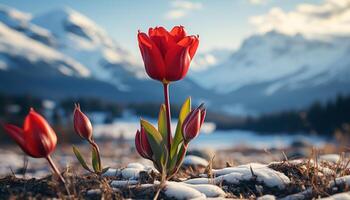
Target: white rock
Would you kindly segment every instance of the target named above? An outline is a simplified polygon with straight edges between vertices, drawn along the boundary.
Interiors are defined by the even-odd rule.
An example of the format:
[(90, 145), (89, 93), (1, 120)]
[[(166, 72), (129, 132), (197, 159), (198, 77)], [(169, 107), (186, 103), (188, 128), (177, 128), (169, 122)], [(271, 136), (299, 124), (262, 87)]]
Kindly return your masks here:
[(257, 200), (274, 200), (277, 198), (273, 195), (263, 195), (265, 196), (258, 197)]
[(324, 154), (326, 155), (321, 155), (319, 158), (320, 161), (327, 161), (336, 163), (340, 160), (340, 156), (337, 154)]
[(324, 200), (343, 200), (350, 199), (350, 193), (348, 192), (343, 192), (345, 193), (340, 193), (333, 195), (329, 197), (323, 198), (320, 199)]
[(184, 182), (184, 183), (191, 184), (210, 184), (212, 181), (214, 184), (214, 180), (213, 180), (206, 178), (196, 178), (192, 179), (189, 179), (185, 181)]
[(126, 168), (122, 170), (122, 177), (125, 179), (138, 179), (139, 177), (140, 170), (141, 171), (143, 170), (136, 168)]
[(272, 187), (278, 187), (282, 190), (285, 186), (285, 185), (290, 183), (290, 179), (282, 173), (269, 168), (265, 165), (260, 164), (256, 163), (251, 163), (251, 164), (236, 166), (238, 167), (230, 167), (218, 170), (213, 170), (214, 175), (219, 176), (215, 178), (216, 185), (220, 181), (224, 180), (230, 183), (237, 183), (242, 180), (250, 180), (252, 177), (252, 175), (251, 168), (253, 172), (257, 177), (258, 182), (264, 182), (267, 186)]
[(138, 184), (138, 181), (134, 180), (115, 180), (113, 181), (109, 184), (113, 187), (126, 187), (130, 185), (134, 185)]
[(199, 184), (191, 185), (193, 184), (188, 184), (182, 183), (185, 184), (187, 186), (197, 190), (202, 193), (206, 195), (206, 197), (225, 197), (226, 195), (226, 193), (219, 187), (215, 185), (205, 184)]
[(201, 166), (205, 167), (209, 165), (208, 161), (200, 157), (192, 155), (189, 155), (184, 158), (183, 164), (186, 165)]
[(180, 183), (174, 182), (167, 182), (165, 187), (164, 190), (165, 195), (169, 198), (173, 198), (181, 200), (193, 199), (197, 200), (206, 199), (206, 196), (197, 190)]
[(127, 169), (128, 168), (143, 169), (141, 170), (145, 169), (145, 166), (139, 163), (130, 163), (127, 165)]

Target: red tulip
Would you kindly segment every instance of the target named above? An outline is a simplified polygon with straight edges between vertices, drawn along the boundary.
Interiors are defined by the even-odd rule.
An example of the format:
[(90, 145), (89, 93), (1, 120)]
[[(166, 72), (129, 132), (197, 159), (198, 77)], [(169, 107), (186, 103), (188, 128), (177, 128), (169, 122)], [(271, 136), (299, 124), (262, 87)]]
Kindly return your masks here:
[(87, 141), (92, 141), (92, 125), (88, 117), (81, 111), (79, 103), (75, 105), (74, 116), (74, 127), (75, 131), (78, 135), (84, 139), (89, 140)]
[(185, 119), (182, 126), (182, 130), (183, 136), (185, 143), (187, 143), (198, 135), (201, 127), (204, 121), (206, 114), (206, 109), (205, 109), (203, 104), (202, 103), (199, 107), (189, 113)]
[(57, 142), (57, 137), (54, 131), (43, 117), (32, 109), (31, 109), (28, 115), (26, 116), (23, 129), (14, 125), (10, 124), (6, 124), (4, 127), (9, 136), (18, 144), (25, 153), (32, 157), (39, 158), (45, 158), (49, 156), (54, 150), (56, 146)]
[(194, 56), (196, 52), (197, 48), (199, 44), (199, 36), (187, 36), (184, 27), (180, 26), (175, 26), (169, 33), (165, 28), (161, 27), (149, 28), (148, 35), (145, 33), (139, 31), (138, 38), (139, 46), (144, 63), (147, 74), (152, 78), (160, 81), (166, 83), (179, 80), (184, 78), (189, 68), (190, 63)]
[(141, 131), (137, 130), (135, 138), (135, 145), (138, 152), (141, 156), (147, 159), (152, 160), (153, 153), (151, 149), (151, 147), (147, 138), (146, 132), (145, 131), (143, 127), (141, 127)]

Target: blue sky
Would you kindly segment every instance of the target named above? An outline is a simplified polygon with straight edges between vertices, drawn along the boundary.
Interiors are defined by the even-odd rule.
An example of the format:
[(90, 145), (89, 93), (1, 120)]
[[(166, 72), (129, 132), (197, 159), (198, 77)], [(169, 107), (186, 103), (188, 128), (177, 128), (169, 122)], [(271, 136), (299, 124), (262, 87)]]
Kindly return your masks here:
[(143, 0), (103, 0), (99, 1), (73, 0), (34, 0), (30, 1), (26, 0), (2, 0), (1, 3), (34, 14), (39, 14), (58, 7), (68, 6), (82, 13), (90, 18), (109, 33), (124, 48), (135, 54), (138, 50), (136, 40), (136, 34), (138, 29), (145, 31), (151, 26), (161, 25), (170, 28), (175, 25), (184, 25), (190, 34), (199, 34), (201, 39), (200, 51), (206, 51), (215, 48), (237, 48), (243, 39), (255, 32), (256, 28), (249, 22), (252, 17), (266, 14), (273, 8), (279, 8), (286, 12), (293, 10), (300, 4), (304, 3), (313, 4), (320, 4), (323, 0), (311, 0), (307, 1), (295, 0)]

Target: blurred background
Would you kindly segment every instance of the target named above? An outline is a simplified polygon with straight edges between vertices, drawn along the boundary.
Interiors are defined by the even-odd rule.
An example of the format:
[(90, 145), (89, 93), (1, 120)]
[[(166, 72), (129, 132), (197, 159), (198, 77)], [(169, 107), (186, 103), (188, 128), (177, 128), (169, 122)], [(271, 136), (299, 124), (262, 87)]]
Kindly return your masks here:
[[(176, 25), (184, 25), (188, 33), (200, 35), (200, 46), (186, 78), (171, 85), (172, 114), (175, 124), (179, 106), (190, 95), (195, 105), (204, 101), (208, 108), (208, 116), (201, 135), (192, 144), (193, 149), (229, 150), (247, 148), (254, 152), (295, 147), (318, 147), (333, 146), (329, 152), (348, 142), (350, 115), (350, 0), (246, 0), (172, 0), (126, 1), (106, 0), (102, 2), (58, 0), (46, 1), (2, 0), (0, 8), (0, 121), (21, 125), (30, 107), (34, 108), (48, 119), (55, 129), (63, 146), (81, 142), (72, 129), (72, 113), (76, 102), (80, 103), (83, 111), (87, 113), (93, 122), (95, 136), (99, 142), (107, 143), (121, 159), (113, 162), (123, 163), (122, 148), (126, 146), (133, 152), (133, 140), (140, 116), (155, 122), (159, 108), (159, 103), (163, 101), (162, 85), (146, 76), (137, 44), (137, 30), (147, 32), (148, 27), (163, 26), (169, 29)], [(1, 128), (0, 137), (3, 158), (13, 159), (7, 151), (14, 144)], [(288, 156), (308, 155), (303, 150), (293, 151)], [(71, 155), (71, 149), (67, 147), (66, 153)], [(234, 158), (240, 157), (235, 150)], [(64, 147), (58, 150), (64, 152)]]

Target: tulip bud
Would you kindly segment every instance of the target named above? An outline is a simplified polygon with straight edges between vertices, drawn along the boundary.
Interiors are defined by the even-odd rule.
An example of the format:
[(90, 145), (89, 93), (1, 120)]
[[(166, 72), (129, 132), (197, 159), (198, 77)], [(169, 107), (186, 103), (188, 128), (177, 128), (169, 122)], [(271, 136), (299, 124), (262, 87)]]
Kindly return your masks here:
[(141, 156), (147, 159), (152, 160), (153, 153), (151, 147), (147, 138), (147, 136), (144, 128), (142, 127), (141, 126), (141, 131), (137, 130), (135, 138), (135, 145), (138, 152)]
[(84, 139), (88, 140), (90, 143), (92, 140), (92, 125), (89, 119), (80, 109), (80, 105), (78, 104), (75, 105), (74, 116), (74, 127), (75, 131), (78, 135)]
[(201, 127), (204, 121), (206, 113), (206, 109), (204, 108), (204, 104), (201, 104), (199, 107), (193, 110), (188, 114), (183, 123), (182, 128), (182, 132), (185, 144), (187, 144), (187, 143), (198, 135)]
[(57, 137), (54, 131), (50, 126), (46, 120), (39, 114), (34, 111), (32, 108), (27, 116), (26, 116), (23, 129), (14, 125), (8, 124), (5, 125), (4, 128), (11, 138), (16, 141), (16, 142), (21, 148), (25, 153), (32, 157), (39, 158), (46, 158), (52, 153), (56, 146), (57, 142)]

